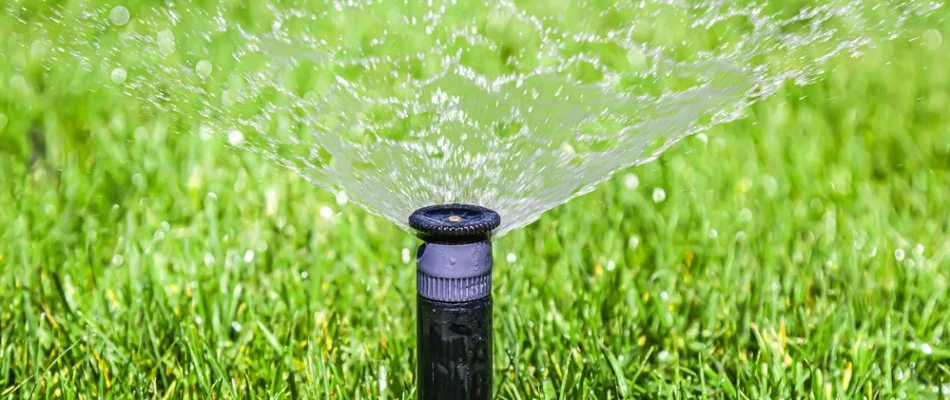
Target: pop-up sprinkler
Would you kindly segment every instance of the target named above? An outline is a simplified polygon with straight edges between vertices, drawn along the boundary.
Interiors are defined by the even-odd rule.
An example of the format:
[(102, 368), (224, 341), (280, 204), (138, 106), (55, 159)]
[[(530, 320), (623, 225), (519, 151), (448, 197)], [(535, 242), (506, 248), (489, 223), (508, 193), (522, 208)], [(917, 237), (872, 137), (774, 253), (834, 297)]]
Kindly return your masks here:
[(409, 223), (423, 241), (417, 252), (417, 350), (418, 400), (475, 400), (490, 399), (492, 394), (492, 325), (491, 278), (492, 266), (491, 231), (500, 224), (500, 216), (490, 209), (466, 204), (446, 204), (420, 208), (409, 217)]

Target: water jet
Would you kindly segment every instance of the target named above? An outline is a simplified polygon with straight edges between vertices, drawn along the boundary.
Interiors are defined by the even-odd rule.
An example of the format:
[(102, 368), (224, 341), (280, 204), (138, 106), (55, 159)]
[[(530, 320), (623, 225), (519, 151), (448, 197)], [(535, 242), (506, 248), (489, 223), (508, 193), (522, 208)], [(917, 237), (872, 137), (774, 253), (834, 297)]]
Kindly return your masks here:
[(492, 265), (491, 232), (501, 223), (499, 214), (487, 208), (464, 204), (445, 204), (419, 208), (409, 218), (409, 224), (423, 241), (417, 251), (417, 381), (418, 400), (450, 399), (469, 400), (490, 399), (492, 394), (492, 302), (491, 297)]

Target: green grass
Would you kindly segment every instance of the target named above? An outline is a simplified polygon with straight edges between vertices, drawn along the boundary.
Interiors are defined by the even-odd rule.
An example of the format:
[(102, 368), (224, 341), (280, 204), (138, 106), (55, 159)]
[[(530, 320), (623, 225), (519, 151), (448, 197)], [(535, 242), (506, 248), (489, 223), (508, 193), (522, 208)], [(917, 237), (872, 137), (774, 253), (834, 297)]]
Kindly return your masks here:
[[(547, 213), (539, 222), (495, 241), (495, 393), (503, 399), (734, 398), (938, 398), (950, 388), (950, 68), (950, 22), (917, 26), (925, 40), (885, 42), (861, 59), (838, 59), (819, 83), (803, 88), (793, 86), (751, 109), (746, 118), (685, 141), (653, 163), (624, 171), (594, 192)], [(397, 399), (414, 397), (414, 268), (401, 255), (418, 241), (394, 226), (324, 192), (252, 154), (232, 151), (221, 138), (202, 141), (170, 117), (141, 112), (110, 90), (94, 90), (73, 71), (52, 69), (44, 78), (71, 82), (68, 90), (42, 86), (38, 69), (24, 76), (0, 62), (0, 211), (0, 398), (234, 398)], [(30, 38), (0, 28), (0, 56)], [(320, 216), (323, 206), (333, 210), (332, 218)], [(666, 199), (653, 201), (660, 188)]]

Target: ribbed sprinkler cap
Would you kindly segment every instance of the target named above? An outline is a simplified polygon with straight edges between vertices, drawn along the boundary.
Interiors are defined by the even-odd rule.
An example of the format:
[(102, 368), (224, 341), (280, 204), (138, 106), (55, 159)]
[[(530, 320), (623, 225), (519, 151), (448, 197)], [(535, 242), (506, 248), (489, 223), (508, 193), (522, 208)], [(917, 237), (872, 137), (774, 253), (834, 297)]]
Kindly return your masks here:
[(423, 239), (448, 240), (489, 236), (492, 230), (498, 227), (501, 221), (498, 213), (485, 207), (465, 204), (452, 203), (452, 204), (433, 205), (421, 208), (412, 213), (409, 218), (409, 225), (418, 232)]
[(446, 204), (424, 207), (414, 212), (409, 219), (410, 226), (419, 232), (419, 237), (425, 241), (418, 249), (417, 260), (417, 290), (419, 295), (427, 299), (445, 302), (465, 302), (480, 299), (491, 294), (491, 285), (492, 253), (490, 239), (491, 231), (500, 224), (500, 216), (495, 212), (484, 207), (462, 204)]

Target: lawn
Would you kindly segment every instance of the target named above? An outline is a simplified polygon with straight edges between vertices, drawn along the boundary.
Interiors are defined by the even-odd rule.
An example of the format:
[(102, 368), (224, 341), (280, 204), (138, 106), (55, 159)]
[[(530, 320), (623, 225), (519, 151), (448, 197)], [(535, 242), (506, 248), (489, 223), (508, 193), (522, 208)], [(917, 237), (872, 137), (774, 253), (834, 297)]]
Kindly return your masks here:
[[(548, 212), (538, 222), (495, 240), (495, 397), (507, 399), (732, 398), (950, 398), (950, 67), (950, 14), (945, 10), (913, 27), (914, 35), (879, 44), (859, 59), (836, 57), (816, 84), (791, 86), (749, 109), (744, 118), (684, 140), (653, 163), (620, 171), (595, 191)], [(0, 319), (0, 398), (227, 398), (410, 399), (414, 397), (415, 272), (409, 256), (417, 238), (252, 153), (233, 150), (224, 136), (203, 140), (189, 123), (161, 113), (151, 113), (72, 69), (50, 65), (33, 31), (17, 31), (8, 14), (0, 17)]]

